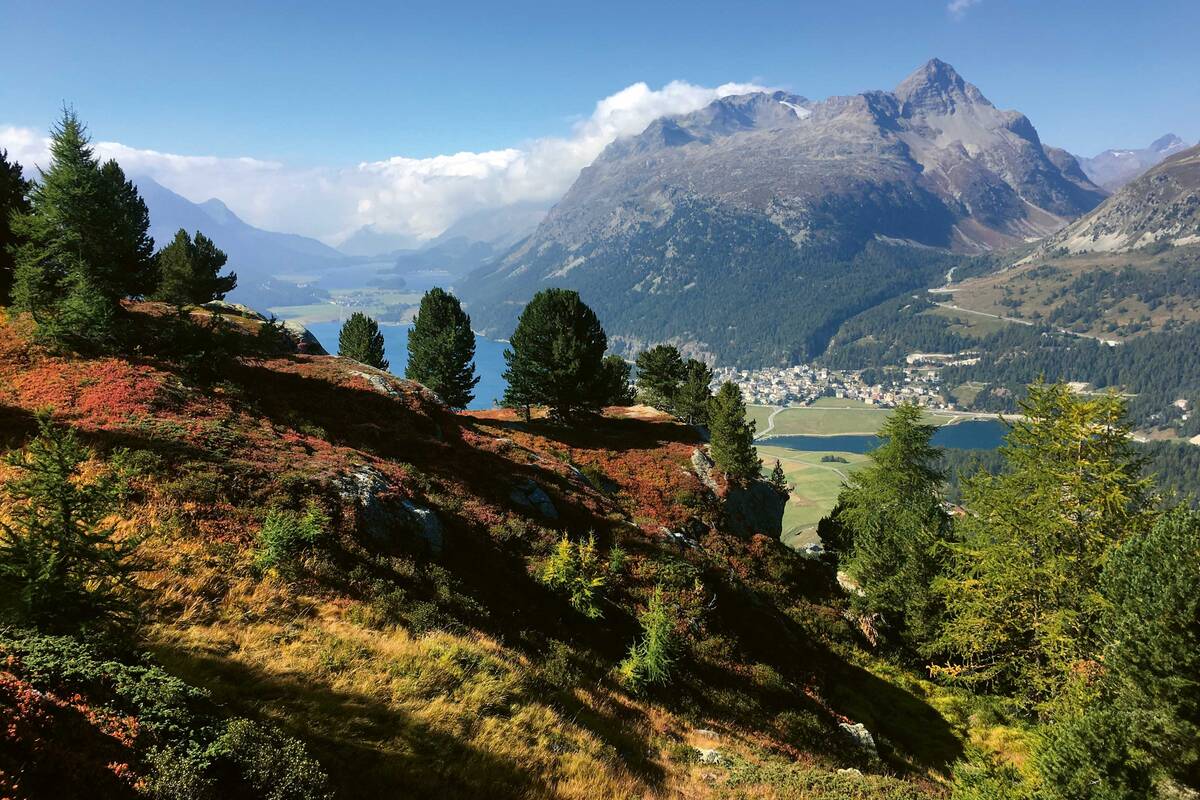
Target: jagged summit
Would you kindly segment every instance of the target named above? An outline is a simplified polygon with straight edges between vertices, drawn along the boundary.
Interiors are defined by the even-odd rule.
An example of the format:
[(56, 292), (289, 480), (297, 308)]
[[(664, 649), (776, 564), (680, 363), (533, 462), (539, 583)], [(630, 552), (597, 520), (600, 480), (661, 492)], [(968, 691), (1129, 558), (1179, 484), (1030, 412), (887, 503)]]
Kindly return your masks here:
[(952, 65), (934, 57), (912, 73), (896, 87), (893, 93), (902, 104), (902, 113), (909, 117), (916, 110), (950, 113), (962, 102), (992, 105), (976, 86), (965, 81)]
[(1173, 133), (1168, 133), (1157, 139), (1149, 145), (1149, 149), (1155, 152), (1166, 154), (1177, 152), (1187, 147), (1186, 143), (1178, 136)]
[[(1064, 152), (1044, 147), (1033, 124), (1020, 112), (998, 109), (948, 64), (934, 58), (903, 80), (894, 92), (876, 91), (812, 101), (798, 95), (764, 92), (724, 97), (693, 113), (657, 119), (640, 134), (614, 142), (590, 165), (527, 241), (460, 287), (477, 325), (503, 336), (510, 331), (522, 302), (546, 284), (575, 288), (595, 299), (610, 330), (633, 341), (679, 338), (719, 357), (744, 356), (751, 346), (756, 358), (785, 359), (815, 356), (844, 311), (806, 326), (793, 325), (787, 341), (777, 340), (782, 321), (836, 306), (852, 313), (883, 289), (864, 276), (860, 285), (832, 288), (847, 263), (874, 244), (917, 245), (960, 253), (982, 252), (1042, 238), (1099, 204), (1105, 196)], [(732, 296), (746, 296), (761, 312), (746, 320), (730, 305)], [(762, 298), (759, 289), (801, 283), (794, 293)]]

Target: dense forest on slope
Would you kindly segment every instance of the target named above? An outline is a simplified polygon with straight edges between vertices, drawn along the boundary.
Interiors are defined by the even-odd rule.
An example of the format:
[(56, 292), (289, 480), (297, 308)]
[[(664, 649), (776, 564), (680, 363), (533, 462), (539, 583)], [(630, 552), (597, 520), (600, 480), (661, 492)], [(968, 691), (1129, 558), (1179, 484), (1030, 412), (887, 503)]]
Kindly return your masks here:
[[(661, 226), (643, 225), (624, 248), (592, 249), (586, 244), (570, 256), (578, 266), (555, 273), (550, 284), (578, 290), (594, 306), (607, 330), (619, 332), (612, 340), (631, 354), (655, 342), (674, 341), (716, 358), (717, 362), (747, 365), (787, 364), (810, 359), (823, 352), (838, 327), (849, 317), (897, 295), (939, 282), (950, 268), (968, 259), (926, 249), (870, 242), (862, 251), (845, 253), (817, 248), (800, 250), (775, 226), (758, 216), (727, 211), (701, 213), (686, 202), (676, 206), (669, 221)], [(473, 319), (491, 335), (508, 336), (521, 306), (505, 301), (514, 291), (531, 293), (547, 284), (535, 268), (489, 283), (479, 281), (463, 289)], [(558, 245), (536, 255), (538, 263), (552, 264), (567, 257)], [(656, 254), (675, 243), (680, 254), (662, 262)], [(697, 246), (682, 247), (684, 240)]]

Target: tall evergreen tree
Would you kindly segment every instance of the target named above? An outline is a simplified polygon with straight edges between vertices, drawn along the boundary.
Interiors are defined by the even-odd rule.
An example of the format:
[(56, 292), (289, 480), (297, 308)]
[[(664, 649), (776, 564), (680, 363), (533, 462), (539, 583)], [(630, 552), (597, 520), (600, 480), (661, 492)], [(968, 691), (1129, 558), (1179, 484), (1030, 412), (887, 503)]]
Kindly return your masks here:
[(864, 595), (856, 599), (865, 612), (881, 614), (885, 624), (918, 646), (931, 642), (937, 633), (939, 600), (932, 586), (940, 573), (944, 544), (950, 539), (949, 519), (942, 506), (941, 488), (945, 478), (940, 466), (941, 450), (930, 443), (936, 427), (922, 422), (922, 410), (916, 404), (905, 404), (894, 409), (878, 432), (882, 444), (869, 454), (870, 464), (852, 475), (838, 498), (838, 520), (849, 536), (850, 550), (844, 562), (848, 573), (858, 581)]
[(176, 234), (172, 242), (157, 253), (158, 286), (152, 295), (153, 299), (171, 303), (180, 306), (192, 304), (198, 305), (215, 300), (221, 300), (236, 287), (237, 277), (235, 272), (225, 276), (219, 274), (227, 261), (227, 256), (209, 239), (197, 230), (194, 240), (182, 227)]
[(670, 410), (676, 393), (685, 376), (683, 361), (677, 348), (672, 345), (660, 344), (640, 353), (636, 360), (636, 374), (637, 386), (645, 402), (663, 410)]
[(759, 475), (761, 461), (753, 444), (755, 423), (746, 419), (745, 406), (740, 390), (735, 383), (725, 381), (712, 400), (710, 413), (711, 453), (716, 466), (732, 481), (745, 482)]
[(577, 292), (563, 289), (548, 289), (537, 293), (523, 310), (504, 356), (508, 367), (503, 376), (508, 383), (503, 402), (505, 406), (526, 409), (533, 405), (547, 405), (554, 417), (565, 418), (577, 412), (595, 410), (601, 407), (605, 399), (604, 373), (602, 364), (607, 338), (596, 315), (580, 298)]
[(99, 167), (100, 195), (98, 199), (96, 226), (104, 238), (95, 246), (97, 260), (93, 265), (105, 295), (118, 300), (124, 297), (147, 297), (154, 291), (158, 281), (157, 267), (154, 256), (154, 242), (149, 233), (150, 221), (148, 209), (132, 181), (128, 180), (116, 160), (108, 160)]
[(1143, 463), (1130, 438), (1123, 399), (1113, 394), (1094, 397), (1077, 396), (1064, 384), (1034, 384), (1001, 450), (1008, 468), (997, 476), (981, 474), (967, 483), (966, 504), (972, 513), (962, 521), (962, 543), (954, 545), (947, 578), (939, 583), (949, 614), (938, 645), (952, 658), (946, 672), (962, 680), (1010, 691), (1030, 704), (1039, 704), (1059, 694), (1081, 662), (1097, 654), (1105, 601), (1098, 590), (1101, 569), (1116, 545), (1145, 531), (1154, 516), (1149, 480), (1141, 476)]
[(688, 359), (683, 366), (683, 378), (674, 395), (672, 405), (675, 414), (690, 425), (707, 425), (712, 396), (711, 385), (714, 373), (705, 363), (695, 359)]
[(428, 387), (452, 408), (465, 408), (474, 398), (474, 389), (480, 380), (475, 374), (475, 338), (470, 319), (455, 296), (435, 287), (424, 294), (408, 340), (408, 358), (404, 376)]
[(17, 245), (17, 239), (13, 231), (11, 218), (15, 214), (27, 213), (29, 209), (28, 195), (32, 184), (24, 178), (21, 165), (14, 160), (10, 161), (6, 150), (0, 149), (0, 305), (9, 305), (13, 281), (14, 256)]
[(602, 360), (603, 405), (610, 406), (628, 406), (633, 404), (635, 399), (634, 392), (631, 382), (631, 365), (618, 355), (608, 355)]
[(6, 596), (16, 601), (20, 614), (35, 624), (70, 624), (124, 617), (129, 608), (127, 602), (134, 585), (133, 542), (118, 540), (111, 516), (118, 508), (123, 492), (119, 472), (111, 468), (85, 480), (84, 464), (96, 456), (71, 429), (56, 425), (44, 416), (40, 421), (40, 433), (27, 447), (8, 456), (8, 463), (17, 473), (4, 485), (4, 492), (14, 505), (8, 520), (0, 523), (0, 583), (9, 589)]
[(377, 322), (372, 318), (360, 312), (354, 312), (340, 329), (338, 356), (349, 358), (382, 370), (388, 370), (389, 363), (385, 356), (384, 339)]
[(113, 161), (101, 168), (93, 154), (85, 129), (75, 113), (68, 109), (51, 131), (51, 167), (41, 172), (41, 181), (31, 190), (29, 211), (13, 216), (13, 233), (21, 240), (15, 255), (13, 300), (18, 309), (32, 312), (41, 333), (56, 341), (87, 345), (105, 344), (111, 337), (121, 297), (148, 293), (152, 279), (152, 241), (148, 236), (148, 214), (135, 189)]

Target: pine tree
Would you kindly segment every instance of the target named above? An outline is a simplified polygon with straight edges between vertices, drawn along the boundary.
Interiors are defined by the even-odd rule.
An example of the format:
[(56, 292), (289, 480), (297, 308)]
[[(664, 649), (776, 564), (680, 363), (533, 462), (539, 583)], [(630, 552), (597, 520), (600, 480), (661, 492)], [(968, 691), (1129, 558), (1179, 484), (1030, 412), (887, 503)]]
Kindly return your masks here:
[(776, 459), (775, 464), (770, 477), (769, 482), (774, 489), (784, 495), (790, 494), (791, 488), (788, 483), (780, 460)]
[(0, 305), (9, 305), (13, 282), (14, 254), (18, 242), (12, 227), (11, 215), (27, 213), (29, 209), (28, 195), (32, 184), (24, 178), (21, 165), (15, 161), (9, 161), (7, 151), (0, 148)]
[(740, 390), (733, 382), (726, 381), (720, 388), (713, 399), (710, 412), (711, 454), (716, 465), (731, 481), (744, 482), (758, 476), (761, 468), (761, 462), (753, 445), (755, 422), (746, 420), (745, 407)]
[(171, 243), (157, 253), (158, 286), (152, 295), (153, 299), (171, 303), (180, 306), (195, 304), (200, 305), (215, 300), (221, 300), (236, 287), (237, 277), (235, 272), (225, 276), (219, 274), (227, 261), (227, 256), (209, 239), (197, 230), (194, 240), (184, 229), (179, 229)]
[(56, 342), (95, 347), (111, 343), (120, 300), (125, 296), (147, 294), (153, 279), (152, 242), (148, 235), (148, 213), (136, 190), (113, 161), (100, 168), (84, 128), (75, 113), (68, 108), (51, 132), (51, 164), (30, 194), (30, 210), (13, 216), (13, 232), (21, 241), (15, 253), (13, 301), (18, 309), (31, 312), (42, 335)]
[(474, 398), (473, 390), (480, 380), (475, 374), (475, 337), (470, 318), (462, 309), (458, 298), (436, 287), (425, 293), (408, 338), (408, 358), (404, 376), (428, 387), (452, 408), (465, 408)]
[(110, 159), (99, 168), (100, 193), (96, 224), (103, 238), (95, 247), (97, 259), (92, 265), (104, 294), (115, 300), (127, 297), (148, 297), (154, 290), (158, 281), (157, 267), (154, 256), (154, 242), (149, 233), (150, 222), (148, 209), (132, 181), (127, 180), (125, 174), (116, 161)]
[(117, 540), (111, 516), (118, 508), (124, 491), (118, 470), (111, 468), (88, 480), (81, 479), (84, 465), (96, 455), (80, 442), (74, 430), (53, 424), (45, 415), (39, 421), (40, 433), (27, 447), (10, 455), (6, 461), (18, 472), (3, 488), (13, 508), (7, 522), (0, 522), (0, 581), (9, 587), (8, 596), (16, 599), (22, 615), (38, 625), (67, 626), (97, 620), (118, 619), (128, 615), (135, 565), (132, 557), (134, 542)]
[(1125, 421), (1125, 400), (1113, 394), (1094, 397), (1077, 396), (1064, 384), (1034, 384), (1022, 406), (1024, 418), (1015, 422), (1001, 450), (1007, 469), (997, 476), (982, 474), (968, 482), (965, 497), (971, 514), (962, 520), (963, 543), (954, 546), (947, 579), (939, 583), (949, 613), (939, 645), (952, 659), (943, 672), (965, 681), (1010, 691), (1033, 706), (1057, 695), (1081, 663), (1097, 652), (1105, 603), (1097, 588), (1102, 567), (1113, 549), (1128, 538), (1144, 532), (1153, 518), (1153, 497)]
[(672, 405), (675, 414), (690, 425), (707, 425), (709, 410), (712, 397), (711, 386), (713, 373), (706, 363), (694, 359), (688, 359), (683, 366), (683, 379), (674, 395)]
[(606, 406), (628, 406), (634, 403), (634, 392), (631, 382), (631, 365), (618, 355), (609, 355), (604, 357), (602, 364), (603, 399), (602, 404)]
[(636, 364), (637, 386), (644, 402), (662, 410), (671, 410), (676, 393), (685, 376), (683, 361), (677, 348), (671, 345), (659, 344), (637, 355)]
[(838, 498), (838, 520), (849, 536), (850, 549), (844, 561), (847, 572), (855, 578), (864, 594), (855, 601), (865, 612), (881, 614), (884, 624), (907, 638), (910, 644), (921, 646), (931, 641), (937, 634), (939, 600), (932, 586), (940, 573), (944, 544), (950, 537), (949, 519), (942, 506), (941, 488), (946, 478), (940, 468), (941, 450), (930, 443), (936, 428), (922, 422), (922, 409), (913, 403), (896, 407), (878, 432), (882, 444), (869, 454), (870, 464), (853, 474)]
[(384, 339), (377, 322), (373, 319), (360, 312), (355, 312), (343, 325), (339, 334), (339, 346), (338, 355), (386, 371), (390, 365), (385, 356)]
[(527, 409), (533, 405), (547, 405), (553, 416), (562, 419), (581, 411), (592, 411), (600, 408), (605, 400), (604, 374), (602, 364), (607, 339), (596, 315), (580, 298), (577, 292), (563, 289), (548, 289), (537, 293), (523, 310), (504, 356), (508, 367), (503, 376), (508, 383), (503, 402), (506, 407)]

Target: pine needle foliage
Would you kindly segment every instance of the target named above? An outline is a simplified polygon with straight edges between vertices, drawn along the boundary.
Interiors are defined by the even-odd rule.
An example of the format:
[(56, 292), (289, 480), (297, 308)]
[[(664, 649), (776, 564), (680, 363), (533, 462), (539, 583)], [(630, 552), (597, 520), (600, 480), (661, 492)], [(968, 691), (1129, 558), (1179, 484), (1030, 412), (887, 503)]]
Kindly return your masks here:
[(594, 534), (578, 542), (573, 542), (564, 534), (542, 569), (540, 579), (547, 586), (566, 595), (573, 608), (590, 619), (600, 619), (603, 615), (599, 602), (599, 594), (606, 583), (605, 565), (598, 554)]
[(467, 407), (474, 398), (474, 390), (480, 379), (475, 373), (475, 337), (469, 316), (464, 312), (458, 299), (440, 288), (434, 287), (423, 296), (407, 340), (408, 358), (405, 369), (405, 377), (418, 382), (432, 390), (451, 408), (461, 409)]
[(200, 305), (215, 300), (221, 300), (236, 287), (237, 277), (234, 272), (221, 277), (220, 272), (227, 262), (227, 255), (217, 247), (213, 241), (197, 230), (193, 239), (184, 229), (179, 229), (171, 243), (157, 253), (156, 258), (159, 275), (158, 287), (151, 297), (180, 306), (192, 304)]
[(98, 471), (89, 468), (97, 458), (95, 452), (83, 444), (73, 429), (53, 423), (47, 414), (39, 418), (39, 433), (26, 447), (9, 455), (6, 461), (17, 473), (2, 488), (10, 507), (7, 518), (0, 522), (0, 578), (20, 617), (38, 626), (67, 628), (94, 623), (125, 622), (131, 618), (136, 591), (134, 551), (138, 541), (118, 538), (114, 517), (126, 495), (119, 454)]
[(740, 390), (736, 384), (726, 381), (713, 398), (710, 411), (711, 451), (713, 461), (729, 480), (743, 483), (759, 476), (762, 463), (753, 444), (755, 426), (754, 421), (746, 419), (745, 407)]
[(338, 355), (383, 370), (389, 369), (389, 363), (385, 356), (384, 339), (377, 322), (370, 317), (360, 312), (354, 312), (340, 329)]
[(960, 542), (953, 547), (947, 577), (938, 584), (949, 615), (938, 644), (951, 657), (941, 673), (959, 680), (1010, 692), (1033, 707), (1059, 695), (1081, 663), (1098, 653), (1105, 605), (1098, 582), (1107, 559), (1121, 543), (1146, 531), (1155, 517), (1150, 481), (1142, 475), (1143, 459), (1135, 450), (1125, 418), (1126, 403), (1119, 395), (1080, 396), (1063, 384), (1034, 384), (1001, 450), (1008, 468), (998, 476), (982, 473), (968, 482), (965, 503), (972, 513), (963, 519)]

